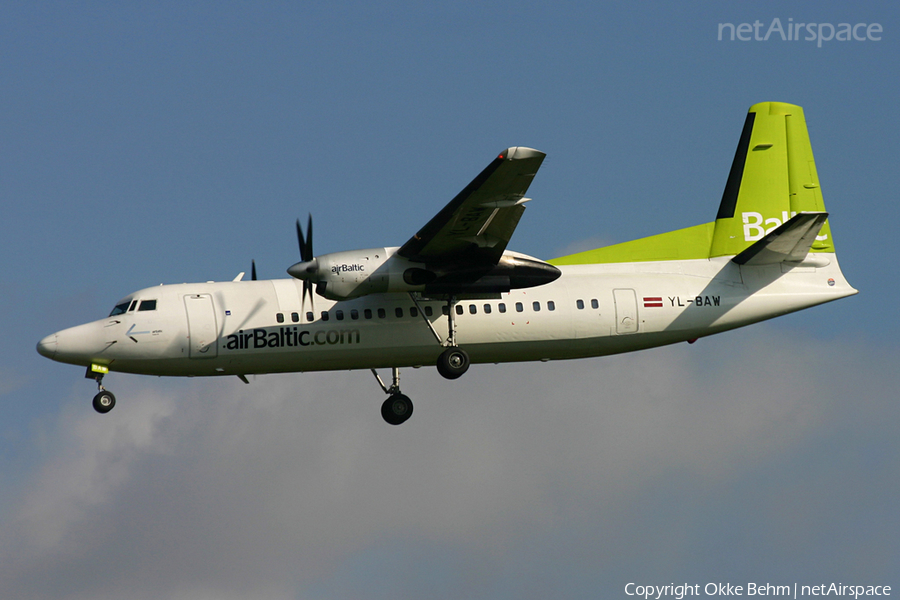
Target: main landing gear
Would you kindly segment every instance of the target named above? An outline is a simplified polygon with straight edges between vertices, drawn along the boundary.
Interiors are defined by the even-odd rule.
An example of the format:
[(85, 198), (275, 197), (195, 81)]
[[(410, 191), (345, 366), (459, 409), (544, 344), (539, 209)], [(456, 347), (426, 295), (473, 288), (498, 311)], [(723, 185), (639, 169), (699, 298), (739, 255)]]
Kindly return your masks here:
[(439, 373), (446, 379), (456, 379), (463, 375), (468, 369), (470, 364), (470, 360), (468, 354), (457, 345), (455, 312), (456, 296), (450, 296), (447, 301), (448, 327), (448, 338), (445, 344), (447, 347), (437, 359), (436, 366)]
[[(456, 327), (454, 306), (456, 302), (456, 298), (452, 296), (448, 298), (447, 311), (449, 326), (448, 338), (446, 342), (442, 340), (421, 308), (415, 295), (410, 292), (410, 297), (417, 307), (420, 314), (436, 339), (438, 343), (446, 347), (438, 357), (436, 363), (437, 370), (446, 379), (457, 379), (469, 369), (470, 359), (467, 353), (456, 345)], [(386, 385), (374, 368), (371, 370), (382, 389), (388, 395), (388, 399), (382, 404), (381, 410), (382, 416), (386, 422), (392, 425), (399, 425), (409, 419), (413, 412), (413, 403), (409, 397), (401, 393), (399, 383), (399, 368), (393, 367), (392, 372), (392, 382), (390, 386)]]
[(89, 379), (93, 379), (97, 382), (98, 392), (94, 397), (92, 403), (94, 410), (101, 414), (106, 414), (114, 408), (116, 403), (116, 399), (113, 393), (105, 389), (102, 384), (103, 373), (93, 372), (89, 366), (85, 377)]
[(439, 373), (446, 379), (456, 379), (463, 375), (468, 369), (470, 362), (468, 355), (465, 351), (458, 347), (449, 347), (441, 353), (437, 360), (436, 367)]
[(454, 309), (457, 299), (452, 295), (447, 298), (447, 306), (446, 313), (448, 317), (448, 337), (446, 341), (442, 340), (421, 308), (415, 295), (410, 292), (410, 297), (416, 305), (419, 313), (438, 342), (447, 348), (439, 356), (436, 362), (437, 371), (446, 379), (457, 379), (466, 372), (470, 364), (470, 360), (468, 354), (458, 346), (456, 338), (456, 313)]
[(400, 392), (399, 383), (399, 368), (392, 368), (392, 384), (388, 387), (374, 369), (370, 369), (385, 393), (389, 395), (388, 399), (382, 404), (381, 411), (382, 416), (387, 423), (393, 425), (397, 425), (401, 424), (410, 418), (413, 412), (413, 404), (410, 398)]

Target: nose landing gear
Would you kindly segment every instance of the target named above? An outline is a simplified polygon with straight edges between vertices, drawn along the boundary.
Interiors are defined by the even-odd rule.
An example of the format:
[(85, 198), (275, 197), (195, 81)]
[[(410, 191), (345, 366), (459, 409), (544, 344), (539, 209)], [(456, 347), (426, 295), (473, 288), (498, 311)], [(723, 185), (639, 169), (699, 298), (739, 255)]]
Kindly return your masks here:
[(102, 390), (94, 396), (92, 403), (94, 408), (98, 413), (103, 414), (107, 413), (115, 407), (116, 401), (115, 396), (110, 392), (106, 390)]
[(85, 378), (96, 380), (99, 392), (94, 397), (92, 403), (94, 410), (101, 414), (106, 414), (115, 407), (116, 401), (114, 394), (103, 387), (102, 382), (104, 373), (94, 371), (88, 366)]

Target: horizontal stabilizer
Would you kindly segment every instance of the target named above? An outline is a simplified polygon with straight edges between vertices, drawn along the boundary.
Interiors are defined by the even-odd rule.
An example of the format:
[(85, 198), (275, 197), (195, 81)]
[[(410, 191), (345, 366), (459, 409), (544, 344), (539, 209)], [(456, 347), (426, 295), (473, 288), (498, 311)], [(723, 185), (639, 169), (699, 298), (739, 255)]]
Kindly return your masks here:
[(740, 265), (762, 265), (775, 264), (783, 262), (798, 262), (803, 260), (809, 252), (828, 216), (828, 212), (805, 212), (796, 215), (775, 229), (733, 258), (732, 261)]

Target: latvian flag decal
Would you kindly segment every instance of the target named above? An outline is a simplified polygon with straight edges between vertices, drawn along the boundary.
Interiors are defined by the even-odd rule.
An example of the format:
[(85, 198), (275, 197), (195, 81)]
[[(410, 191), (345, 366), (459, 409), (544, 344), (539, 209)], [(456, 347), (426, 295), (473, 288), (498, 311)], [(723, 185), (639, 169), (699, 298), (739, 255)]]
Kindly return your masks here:
[(644, 308), (659, 308), (663, 307), (662, 297), (643, 297)]

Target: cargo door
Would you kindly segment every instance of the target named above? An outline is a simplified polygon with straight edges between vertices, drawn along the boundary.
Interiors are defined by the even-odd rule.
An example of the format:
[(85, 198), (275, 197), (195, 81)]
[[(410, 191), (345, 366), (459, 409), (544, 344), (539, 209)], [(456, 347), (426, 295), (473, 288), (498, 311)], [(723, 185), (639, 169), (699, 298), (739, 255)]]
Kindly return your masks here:
[(634, 289), (613, 289), (614, 296), (616, 317), (616, 334), (625, 334), (636, 333), (638, 330), (638, 320), (636, 295)]
[(189, 357), (194, 358), (213, 358), (217, 356), (217, 346), (218, 330), (211, 295), (207, 294), (185, 295), (184, 300), (188, 322), (189, 340)]

